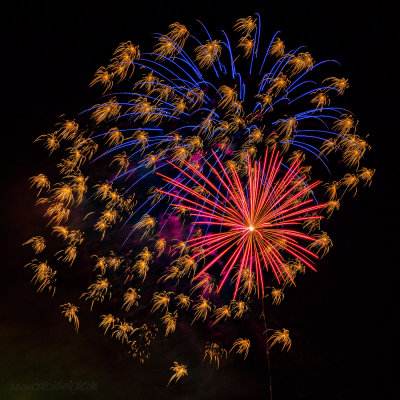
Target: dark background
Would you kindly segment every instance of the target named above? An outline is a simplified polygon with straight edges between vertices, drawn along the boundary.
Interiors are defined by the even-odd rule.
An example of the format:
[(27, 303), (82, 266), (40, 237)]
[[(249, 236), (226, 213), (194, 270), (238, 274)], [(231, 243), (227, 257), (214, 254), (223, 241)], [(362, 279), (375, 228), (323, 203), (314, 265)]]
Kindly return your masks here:
[[(218, 370), (193, 359), (188, 362), (189, 376), (170, 388), (165, 387), (174, 350), (166, 349), (156, 352), (150, 361), (142, 365), (124, 357), (118, 346), (99, 332), (91, 322), (82, 325), (77, 336), (60, 314), (55, 302), (46, 294), (36, 294), (24, 265), (29, 259), (31, 253), (20, 245), (37, 229), (40, 219), (32, 208), (33, 194), (29, 192), (27, 178), (40, 172), (40, 166), (46, 163), (45, 155), (31, 144), (34, 137), (51, 131), (60, 114), (76, 113), (96, 97), (88, 85), (95, 70), (106, 62), (120, 41), (131, 40), (135, 43), (147, 44), (152, 32), (166, 32), (168, 24), (178, 21), (193, 27), (196, 17), (204, 22), (210, 30), (230, 27), (237, 18), (259, 12), (262, 17), (264, 35), (269, 38), (278, 29), (289, 48), (305, 44), (316, 59), (334, 58), (340, 61), (351, 85), (346, 95), (347, 104), (360, 120), (359, 129), (364, 134), (370, 133), (369, 141), (373, 147), (367, 157), (366, 165), (377, 170), (372, 188), (360, 190), (359, 195), (344, 202), (329, 230), (334, 243), (333, 249), (321, 263), (317, 274), (307, 274), (295, 290), (291, 290), (278, 312), (283, 326), (288, 327), (292, 333), (293, 347), (288, 353), (272, 352), (274, 399), (395, 399), (393, 346), (397, 335), (394, 329), (395, 274), (399, 258), (394, 256), (398, 245), (398, 199), (395, 194), (399, 174), (397, 153), (398, 117), (395, 70), (397, 10), (385, 2), (352, 4), (300, 2), (269, 2), (241, 1), (239, 5), (229, 2), (197, 1), (193, 2), (128, 1), (72, 5), (15, 2), (2, 10), (2, 28), (1, 131), (2, 166), (0, 183), (3, 206), (0, 305), (0, 399), (203, 399), (265, 399), (265, 366), (263, 358), (254, 356), (246, 363), (237, 359), (229, 361)], [(58, 382), (95, 382), (97, 390), (70, 392), (13, 390), (15, 383)], [(183, 337), (179, 351), (182, 356), (191, 341)]]

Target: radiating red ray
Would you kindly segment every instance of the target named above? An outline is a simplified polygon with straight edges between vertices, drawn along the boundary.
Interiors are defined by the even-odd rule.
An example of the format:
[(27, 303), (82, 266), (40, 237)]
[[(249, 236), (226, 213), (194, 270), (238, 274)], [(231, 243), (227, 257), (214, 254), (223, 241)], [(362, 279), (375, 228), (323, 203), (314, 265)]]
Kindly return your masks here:
[[(302, 222), (312, 219), (319, 219), (323, 217), (315, 215), (315, 211), (324, 208), (326, 204), (312, 204), (314, 200), (302, 200), (307, 193), (317, 186), (320, 182), (315, 182), (298, 189), (305, 183), (299, 176), (301, 165), (299, 158), (295, 160), (286, 171), (282, 166), (278, 151), (274, 149), (269, 156), (267, 150), (262, 162), (247, 160), (247, 176), (242, 181), (234, 167), (226, 170), (218, 155), (214, 152), (216, 160), (215, 167), (205, 160), (203, 164), (211, 170), (208, 178), (197, 168), (184, 161), (185, 170), (173, 163), (169, 163), (180, 171), (190, 181), (187, 185), (175, 179), (159, 174), (179, 192), (159, 191), (170, 196), (188, 210), (195, 219), (194, 224), (206, 226), (207, 231), (204, 235), (187, 240), (187, 246), (193, 250), (192, 260), (205, 260), (205, 265), (193, 279), (197, 279), (218, 261), (223, 260), (225, 264), (220, 274), (222, 278), (218, 287), (219, 292), (235, 267), (239, 268), (235, 286), (234, 299), (241, 283), (242, 270), (248, 269), (249, 277), (249, 285), (254, 272), (256, 277), (257, 295), (264, 294), (263, 269), (271, 269), (278, 282), (287, 277), (292, 278), (285, 264), (288, 258), (295, 257), (315, 271), (312, 259), (318, 259), (317, 255), (305, 247), (302, 243), (317, 241), (301, 231)], [(193, 191), (193, 184), (204, 186), (204, 194)]]

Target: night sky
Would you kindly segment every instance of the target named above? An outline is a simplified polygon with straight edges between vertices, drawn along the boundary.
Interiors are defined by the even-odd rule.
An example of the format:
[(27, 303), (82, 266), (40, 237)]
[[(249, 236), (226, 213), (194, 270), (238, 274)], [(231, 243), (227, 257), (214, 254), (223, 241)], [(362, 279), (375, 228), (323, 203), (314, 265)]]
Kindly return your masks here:
[[(394, 329), (395, 274), (398, 267), (398, 204), (394, 191), (398, 184), (398, 112), (392, 104), (397, 101), (398, 78), (394, 78), (396, 44), (394, 15), (399, 11), (381, 1), (373, 5), (330, 2), (324, 5), (316, 2), (268, 2), (242, 1), (236, 7), (234, 2), (208, 1), (162, 2), (138, 1), (95, 3), (91, 6), (48, 4), (16, 2), (2, 10), (2, 126), (0, 139), (2, 147), (2, 243), (0, 306), (0, 400), (74, 399), (175, 399), (255, 399), (266, 399), (264, 357), (254, 355), (245, 361), (232, 357), (218, 370), (193, 357), (190, 347), (195, 338), (180, 337), (174, 346), (161, 345), (144, 365), (124, 355), (123, 348), (101, 333), (88, 313), (83, 312), (78, 336), (61, 315), (55, 301), (47, 293), (37, 294), (30, 282), (31, 276), (23, 267), (30, 259), (32, 253), (20, 244), (40, 230), (41, 217), (33, 207), (34, 193), (29, 190), (28, 177), (41, 172), (40, 168), (48, 162), (45, 153), (31, 143), (38, 135), (50, 132), (61, 114), (74, 114), (96, 100), (97, 92), (87, 87), (97, 68), (106, 63), (119, 42), (130, 40), (145, 46), (154, 32), (166, 32), (169, 24), (176, 21), (193, 26), (196, 19), (200, 19), (211, 30), (231, 27), (238, 18), (260, 12), (265, 37), (272, 36), (278, 29), (290, 49), (305, 44), (316, 59), (335, 59), (341, 62), (344, 74), (351, 82), (344, 101), (360, 120), (358, 130), (367, 137), (372, 149), (367, 155), (365, 165), (377, 169), (371, 188), (361, 188), (355, 198), (348, 196), (330, 222), (329, 232), (335, 246), (319, 264), (317, 273), (309, 273), (299, 280), (298, 287), (288, 293), (280, 307), (275, 309), (271, 318), (291, 331), (293, 347), (287, 354), (272, 350), (272, 374), (274, 399), (367, 399), (382, 400), (399, 398), (393, 383), (393, 345), (397, 335)], [(15, 390), (15, 385), (44, 382), (94, 383), (93, 390), (63, 391)], [(172, 358), (189, 356), (189, 376), (166, 389)]]

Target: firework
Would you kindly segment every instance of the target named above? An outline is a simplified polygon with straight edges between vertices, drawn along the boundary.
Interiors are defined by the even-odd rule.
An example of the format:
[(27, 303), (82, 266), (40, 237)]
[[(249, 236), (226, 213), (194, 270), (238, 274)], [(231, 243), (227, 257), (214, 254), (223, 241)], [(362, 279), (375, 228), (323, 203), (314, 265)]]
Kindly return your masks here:
[(311, 246), (317, 243), (320, 249), (322, 245), (326, 252), (329, 247), (321, 237), (314, 238), (295, 228), (305, 221), (322, 218), (311, 214), (324, 208), (326, 204), (312, 204), (312, 200), (303, 200), (320, 182), (311, 183), (305, 187), (298, 187), (304, 182), (300, 177), (301, 163), (297, 158), (283, 174), (278, 152), (272, 151), (271, 155), (258, 162), (251, 163), (248, 159), (247, 174), (247, 181), (244, 185), (235, 169), (226, 170), (218, 156), (214, 153), (219, 170), (207, 162), (216, 183), (185, 161), (185, 165), (192, 175), (175, 166), (193, 181), (197, 183), (201, 182), (207, 193), (208, 197), (193, 191), (191, 187), (163, 175), (164, 179), (178, 189), (185, 195), (162, 191), (172, 197), (176, 201), (182, 202), (196, 220), (195, 224), (217, 227), (217, 232), (211, 232), (187, 241), (189, 249), (201, 245), (202, 251), (195, 251), (191, 258), (197, 262), (207, 259), (206, 265), (193, 279), (199, 278), (217, 262), (225, 257), (226, 261), (221, 273), (223, 277), (218, 288), (219, 291), (238, 262), (239, 272), (236, 281), (234, 297), (236, 297), (244, 270), (248, 269), (248, 277), (244, 283), (250, 288), (251, 276), (255, 274), (258, 292), (264, 294), (263, 270), (270, 268), (279, 282), (290, 274), (285, 264), (287, 255), (295, 257), (314, 270), (312, 259), (318, 259), (317, 255), (306, 249), (299, 241), (311, 242)]
[(228, 305), (224, 305), (214, 310), (215, 322), (214, 320), (213, 325), (217, 323), (218, 323), (218, 321), (227, 319), (228, 318), (231, 316), (231, 310), (229, 306)]
[(78, 307), (70, 303), (67, 303), (60, 306), (61, 309), (62, 307), (62, 314), (67, 318), (69, 323), (73, 322), (75, 327), (75, 330), (78, 331), (79, 327), (79, 320), (77, 315), (78, 309)]
[[(320, 80), (318, 70), (323, 64), (336, 69), (338, 62), (331, 60), (318, 61), (304, 46), (289, 51), (278, 32), (266, 41), (262, 37), (260, 15), (237, 20), (229, 37), (225, 31), (217, 38), (200, 22), (201, 33), (178, 22), (170, 24), (167, 34), (157, 34), (153, 49), (143, 49), (129, 41), (119, 44), (109, 62), (98, 68), (88, 86), (100, 89), (101, 99), (74, 117), (63, 116), (53, 132), (41, 134), (37, 139), (56, 160), (55, 169), (46, 174), (36, 171), (29, 184), (37, 191), (37, 204), (46, 219), (42, 232), (26, 240), (37, 257), (28, 264), (38, 291), (55, 292), (57, 270), (67, 265), (69, 274), (77, 270), (88, 275), (87, 288), (77, 300), (96, 314), (98, 308), (107, 309), (98, 315), (100, 330), (129, 347), (129, 353), (143, 363), (149, 356), (150, 347), (161, 327), (166, 337), (177, 333), (181, 322), (196, 329), (203, 322), (217, 330), (257, 312), (257, 299), (264, 299), (266, 287), (274, 305), (280, 304), (288, 287), (293, 286), (297, 274), (316, 269), (316, 261), (331, 249), (332, 241), (325, 229), (323, 217), (330, 217), (341, 208), (345, 194), (356, 194), (360, 184), (370, 186), (375, 170), (361, 165), (370, 144), (358, 133), (358, 120), (348, 109), (336, 106), (337, 96), (342, 96), (350, 84), (345, 77), (328, 76)], [(217, 365), (228, 353), (221, 344), (208, 341), (203, 358)], [(274, 331), (266, 343), (272, 346), (280, 342), (285, 350), (290, 348), (289, 330)], [(78, 328), (78, 306), (67, 302), (60, 306), (64, 316)], [(238, 338), (230, 349), (246, 358), (250, 347), (250, 339)], [(174, 362), (170, 383), (187, 375), (186, 365)]]
[(138, 301), (141, 297), (135, 288), (129, 288), (124, 295), (124, 299), (125, 301), (122, 307), (125, 307), (126, 311), (130, 311), (128, 310), (133, 306), (134, 306), (138, 305)]
[(271, 347), (278, 343), (282, 344), (282, 348), (281, 349), (282, 351), (286, 349), (287, 352), (290, 349), (291, 345), (291, 340), (289, 336), (289, 330), (285, 329), (280, 330), (282, 331), (277, 330), (272, 334), (268, 340), (269, 341), (271, 341), (270, 345)]
[(104, 334), (106, 334), (109, 328), (113, 329), (115, 324), (118, 320), (111, 314), (107, 314), (109, 315), (102, 315), (101, 318), (101, 322), (98, 327), (105, 328), (105, 330)]
[(57, 271), (52, 269), (49, 265), (47, 261), (41, 262), (38, 260), (34, 259), (24, 267), (31, 267), (34, 272), (34, 275), (32, 279), (33, 283), (38, 285), (37, 291), (41, 292), (45, 289), (47, 289), (54, 295), (56, 288), (55, 284), (56, 280), (56, 275)]
[(36, 236), (31, 238), (22, 245), (31, 245), (33, 249), (36, 254), (40, 253), (44, 250), (46, 246), (45, 239), (41, 236)]
[(165, 336), (168, 336), (168, 334), (174, 332), (176, 328), (177, 321), (178, 315), (177, 311), (175, 311), (172, 313), (167, 311), (165, 315), (161, 319), (162, 323), (164, 324), (166, 329)]
[(244, 359), (246, 359), (248, 355), (250, 347), (251, 344), (249, 339), (243, 338), (238, 338), (234, 343), (230, 351), (228, 352), (232, 352), (235, 348), (237, 354), (243, 354)]
[(167, 292), (165, 291), (161, 293), (155, 292), (153, 296), (153, 306), (151, 310), (151, 312), (153, 312), (157, 310), (163, 311), (164, 309), (168, 309), (168, 307), (170, 300), (171, 294), (174, 292)]
[(174, 362), (174, 365), (169, 369), (174, 373), (171, 377), (167, 385), (168, 386), (175, 378), (175, 382), (176, 382), (184, 376), (187, 376), (188, 374), (186, 365), (180, 364), (176, 362)]
[(213, 342), (211, 343), (207, 343), (206, 346), (203, 361), (207, 359), (209, 359), (210, 364), (214, 362), (217, 366), (217, 370), (218, 369), (220, 364), (220, 360), (225, 357), (226, 359), (227, 357), (227, 350), (222, 347), (218, 344)]
[(278, 288), (272, 288), (271, 290), (271, 294), (272, 300), (273, 298), (272, 304), (280, 304), (282, 301), (284, 297), (284, 294), (282, 289)]

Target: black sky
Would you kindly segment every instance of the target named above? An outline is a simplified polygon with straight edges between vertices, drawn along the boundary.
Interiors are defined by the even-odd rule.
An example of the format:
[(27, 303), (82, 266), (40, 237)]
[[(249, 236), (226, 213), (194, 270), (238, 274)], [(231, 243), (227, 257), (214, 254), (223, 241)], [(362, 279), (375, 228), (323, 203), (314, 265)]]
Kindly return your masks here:
[[(394, 77), (396, 48), (398, 44), (395, 17), (399, 13), (389, 2), (363, 3), (311, 2), (248, 1), (232, 2), (206, 0), (193, 2), (129, 1), (73, 5), (67, 2), (49, 4), (16, 2), (7, 6), (2, 15), (2, 103), (1, 112), (2, 177), (0, 182), (4, 215), (2, 219), (2, 282), (0, 294), (0, 399), (199, 399), (264, 399), (264, 364), (241, 363), (239, 359), (218, 371), (193, 365), (191, 375), (181, 384), (166, 390), (165, 383), (169, 375), (165, 355), (158, 351), (152, 361), (142, 366), (122, 356), (119, 349), (89, 325), (76, 336), (59, 315), (59, 311), (48, 296), (36, 294), (23, 267), (30, 254), (19, 245), (29, 237), (38, 220), (32, 211), (33, 195), (29, 193), (27, 180), (46, 159), (31, 143), (39, 134), (49, 132), (61, 114), (76, 113), (96, 96), (87, 86), (95, 70), (106, 62), (119, 43), (128, 40), (146, 45), (154, 32), (165, 32), (169, 24), (176, 21), (192, 25), (199, 18), (210, 30), (230, 27), (237, 18), (260, 12), (266, 37), (278, 30), (290, 47), (306, 44), (315, 58), (339, 60), (351, 85), (345, 98), (360, 121), (359, 129), (369, 137), (372, 148), (367, 157), (367, 165), (377, 169), (373, 185), (344, 202), (329, 231), (334, 243), (333, 249), (320, 265), (318, 273), (308, 274), (282, 305), (282, 324), (290, 326), (293, 333), (293, 350), (287, 354), (274, 352), (274, 399), (395, 399), (392, 347), (397, 336), (394, 330), (395, 273), (398, 267), (398, 202), (395, 195), (399, 173), (398, 162), (398, 122), (397, 101), (398, 79)], [(97, 382), (97, 390), (72, 394), (68, 392), (12, 391), (12, 384), (69, 380)]]

